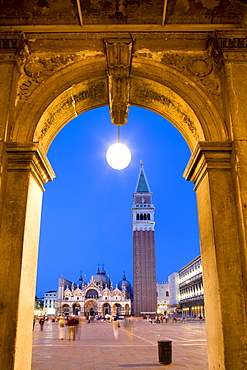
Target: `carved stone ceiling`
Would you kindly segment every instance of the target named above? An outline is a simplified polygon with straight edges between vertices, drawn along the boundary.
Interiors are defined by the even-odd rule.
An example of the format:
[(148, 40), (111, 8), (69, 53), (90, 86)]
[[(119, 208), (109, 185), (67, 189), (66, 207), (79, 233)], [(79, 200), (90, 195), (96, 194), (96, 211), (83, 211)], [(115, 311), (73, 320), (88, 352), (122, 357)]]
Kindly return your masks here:
[(242, 25), (246, 11), (247, 5), (247, 0), (106, 0), (9, 0), (0, 0), (0, 26), (33, 25), (70, 25), (75, 26), (104, 25), (112, 25), (116, 24), (129, 25), (158, 25), (187, 24), (191, 25), (196, 24), (219, 24)]

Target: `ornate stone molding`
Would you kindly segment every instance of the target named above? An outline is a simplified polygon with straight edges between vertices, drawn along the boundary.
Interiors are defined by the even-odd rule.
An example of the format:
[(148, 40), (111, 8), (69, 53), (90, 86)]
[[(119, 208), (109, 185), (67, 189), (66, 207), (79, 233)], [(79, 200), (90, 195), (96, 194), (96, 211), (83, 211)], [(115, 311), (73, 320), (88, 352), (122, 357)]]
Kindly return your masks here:
[[(229, 52), (237, 52), (239, 58), (239, 52), (243, 52), (246, 53), (247, 49), (247, 37), (234, 37), (219, 35), (215, 32), (212, 38), (209, 38), (207, 45), (207, 49), (208, 53), (212, 58), (215, 64), (220, 68), (222, 64), (223, 58), (227, 56)], [(244, 54), (242, 56), (244, 60), (246, 57)], [(236, 54), (234, 57), (236, 58)]]
[(99, 102), (101, 103), (107, 99), (105, 82), (101, 79), (95, 79), (81, 83), (79, 88), (74, 87), (66, 91), (62, 95), (63, 97), (56, 107), (50, 111), (49, 110), (48, 116), (45, 111), (43, 116), (47, 117), (37, 129), (35, 133), (35, 140), (41, 141), (47, 134), (51, 130), (55, 130), (58, 123), (61, 119), (61, 114), (64, 118), (72, 106), (75, 113), (77, 108), (81, 103), (85, 104), (92, 99), (95, 102)]
[(55, 174), (41, 146), (37, 143), (6, 143), (7, 163), (7, 167), (8, 171), (14, 171), (16, 172), (21, 171), (25, 171), (30, 173), (35, 179), (43, 191), (44, 189), (43, 185), (48, 181), (52, 181), (55, 176)]
[(211, 54), (207, 52), (194, 53), (193, 56), (189, 53), (177, 51), (172, 51), (160, 53), (158, 60), (154, 57), (151, 52), (149, 54), (145, 51), (140, 50), (135, 53), (135, 56), (143, 58), (149, 58), (162, 63), (170, 67), (174, 68), (184, 75), (194, 80), (198, 83), (202, 85), (206, 92), (211, 94), (215, 96), (221, 96), (220, 85), (219, 80), (216, 72), (214, 66), (214, 60)]
[(104, 40), (106, 49), (106, 54), (108, 70), (108, 83), (109, 101), (111, 120), (113, 124), (118, 125), (122, 125), (126, 123), (128, 118), (129, 102), (129, 95), (130, 85), (129, 78), (130, 74), (131, 64), (133, 49), (133, 41), (130, 39), (107, 39)]
[(31, 56), (27, 59), (25, 64), (23, 66), (23, 73), (19, 84), (18, 95), (19, 99), (26, 99), (30, 95), (32, 91), (38, 84), (51, 75), (64, 67), (77, 61), (78, 58), (72, 55), (66, 56), (53, 54), (55, 55), (48, 57), (44, 58), (36, 56)]
[(197, 189), (204, 177), (209, 171), (216, 170), (231, 171), (231, 164), (232, 142), (198, 142), (198, 143), (183, 174), (186, 180), (191, 181), (195, 184), (195, 190)]
[(219, 38), (219, 46), (223, 49), (246, 49), (247, 51), (247, 37), (242, 37), (236, 38), (238, 37), (234, 37), (230, 38)]
[[(23, 32), (18, 32), (20, 33), (14, 33), (13, 37), (11, 38), (5, 37), (7, 38), (0, 38), (0, 59), (5, 59), (7, 54), (8, 56), (8, 60), (17, 61), (17, 63), (19, 67), (23, 64), (24, 64), (27, 58), (30, 53), (28, 40)], [(9, 57), (9, 54), (12, 54), (12, 57)]]
[(173, 112), (174, 116), (178, 117), (183, 126), (188, 128), (193, 135), (196, 140), (200, 140), (200, 136), (195, 124), (189, 115), (187, 110), (183, 108), (181, 104), (175, 101), (174, 97), (165, 95), (159, 92), (154, 91), (152, 88), (145, 83), (141, 83), (141, 80), (135, 81), (133, 80), (132, 84), (133, 90), (132, 94), (135, 98), (135, 102), (145, 102), (149, 105), (154, 103), (162, 106), (165, 111)]
[(18, 38), (13, 39), (15, 38), (9, 39), (10, 38), (6, 38), (4, 39), (0, 39), (0, 51), (14, 50), (15, 52), (18, 48), (18, 44), (19, 42)]

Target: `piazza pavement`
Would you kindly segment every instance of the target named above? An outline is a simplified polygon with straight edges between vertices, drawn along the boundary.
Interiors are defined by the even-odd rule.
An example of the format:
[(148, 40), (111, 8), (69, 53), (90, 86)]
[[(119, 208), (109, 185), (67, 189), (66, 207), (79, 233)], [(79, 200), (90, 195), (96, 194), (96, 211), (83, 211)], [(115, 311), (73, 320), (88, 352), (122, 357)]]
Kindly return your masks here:
[[(124, 322), (120, 321), (121, 326), (119, 330), (118, 340), (114, 339), (112, 323), (101, 321), (95, 321), (89, 324), (85, 323), (80, 326), (78, 336), (75, 341), (69, 341), (66, 337), (64, 340), (58, 339), (58, 322), (46, 322), (44, 325), (44, 330), (40, 332), (40, 326), (38, 322), (35, 325), (33, 333), (33, 347), (32, 370), (105, 370), (120, 369), (132, 370), (130, 369), (141, 370), (169, 369), (176, 370), (205, 370), (208, 368), (207, 363), (207, 348), (206, 339), (205, 322), (172, 322), (157, 324), (150, 324), (147, 320), (134, 320), (132, 333), (134, 334), (130, 339), (124, 328)], [(158, 357), (158, 340), (172, 340), (172, 365), (160, 365)]]

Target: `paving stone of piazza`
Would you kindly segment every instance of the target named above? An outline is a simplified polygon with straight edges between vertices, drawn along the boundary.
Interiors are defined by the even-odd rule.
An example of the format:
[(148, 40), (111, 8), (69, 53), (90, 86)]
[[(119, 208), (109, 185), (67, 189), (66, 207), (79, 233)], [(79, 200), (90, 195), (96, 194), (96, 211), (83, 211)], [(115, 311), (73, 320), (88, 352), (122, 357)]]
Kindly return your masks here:
[[(102, 321), (95, 321), (89, 324), (85, 322), (79, 329), (79, 337), (75, 341), (63, 340), (58, 339), (58, 322), (46, 322), (44, 326), (44, 330), (40, 332), (40, 324), (36, 323), (33, 334), (33, 349), (32, 370), (83, 370), (138, 369), (152, 370), (157, 369), (186, 370), (205, 370), (208, 368), (207, 361), (207, 348), (206, 341), (205, 322), (198, 322), (151, 324), (145, 320), (134, 321), (132, 340), (128, 337), (124, 329), (123, 321), (120, 321), (121, 326), (117, 340), (114, 339), (112, 324)], [(172, 340), (172, 365), (160, 365), (158, 357), (158, 340)]]

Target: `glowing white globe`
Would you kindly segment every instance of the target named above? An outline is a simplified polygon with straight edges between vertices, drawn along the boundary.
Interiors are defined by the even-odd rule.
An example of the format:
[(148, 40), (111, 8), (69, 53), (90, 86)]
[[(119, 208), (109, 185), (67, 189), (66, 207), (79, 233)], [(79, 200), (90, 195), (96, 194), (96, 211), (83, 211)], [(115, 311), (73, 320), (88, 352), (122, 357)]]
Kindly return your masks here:
[(111, 145), (107, 151), (106, 156), (107, 161), (110, 166), (114, 169), (119, 170), (126, 168), (129, 164), (131, 160), (131, 153), (129, 149), (125, 144), (120, 143), (116, 143), (112, 145)]

